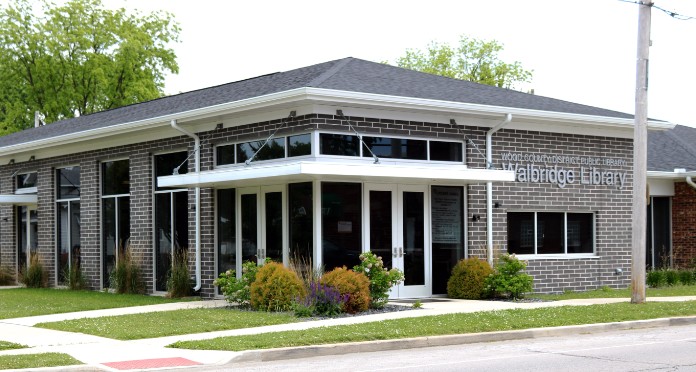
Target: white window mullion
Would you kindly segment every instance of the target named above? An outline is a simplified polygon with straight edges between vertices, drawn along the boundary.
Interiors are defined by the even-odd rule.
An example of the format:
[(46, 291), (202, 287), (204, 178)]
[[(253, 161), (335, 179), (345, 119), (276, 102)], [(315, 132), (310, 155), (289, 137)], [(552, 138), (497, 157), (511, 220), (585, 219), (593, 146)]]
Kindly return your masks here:
[(534, 228), (533, 232), (534, 240), (534, 253), (535, 255), (539, 253), (537, 251), (538, 239), (538, 235), (537, 216), (537, 212), (534, 212), (534, 222), (533, 224)]

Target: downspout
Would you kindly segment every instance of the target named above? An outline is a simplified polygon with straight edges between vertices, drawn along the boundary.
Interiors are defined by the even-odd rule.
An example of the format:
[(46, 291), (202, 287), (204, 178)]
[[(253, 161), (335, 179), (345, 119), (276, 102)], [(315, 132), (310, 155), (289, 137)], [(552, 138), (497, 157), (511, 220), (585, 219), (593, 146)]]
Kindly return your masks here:
[[(492, 219), (493, 211), (493, 202), (492, 189), (493, 185), (490, 181), (486, 183), (487, 189), (487, 216), (486, 220), (487, 226), (487, 246), (488, 260), (489, 264), (493, 265), (493, 223)], [(493, 169), (492, 156), (492, 135), (512, 121), (512, 115), (508, 113), (506, 116), (505, 120), (490, 129), (486, 134), (486, 169)]]
[[(196, 187), (195, 190), (195, 269), (196, 285), (192, 290), (197, 291), (202, 287), (201, 278), (201, 253), (200, 244), (201, 246), (200, 237), (200, 187)], [(200, 138), (196, 135), (178, 126), (175, 118), (170, 122), (172, 128), (194, 139), (195, 165), (195, 172), (200, 173)]]
[(686, 183), (692, 187), (692, 188), (696, 189), (696, 183), (693, 181), (692, 176), (687, 176), (685, 179)]

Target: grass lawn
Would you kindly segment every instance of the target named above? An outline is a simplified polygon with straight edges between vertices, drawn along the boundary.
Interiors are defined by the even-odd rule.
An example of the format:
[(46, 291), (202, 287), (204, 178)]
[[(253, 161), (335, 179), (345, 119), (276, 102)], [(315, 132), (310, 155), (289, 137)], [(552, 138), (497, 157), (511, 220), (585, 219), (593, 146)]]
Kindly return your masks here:
[(401, 319), (361, 324), (318, 328), (299, 331), (287, 331), (245, 336), (225, 337), (196, 341), (185, 341), (174, 343), (170, 347), (191, 349), (235, 351), (348, 342), (395, 339), (439, 335), (458, 334), (559, 326), (623, 321), (678, 316), (696, 315), (696, 301), (668, 303), (648, 303), (640, 305), (625, 303), (585, 306), (569, 306), (523, 310), (519, 309), (488, 312), (421, 317), (417, 319)]
[(124, 307), (156, 304), (181, 301), (181, 300), (152, 296), (116, 294), (91, 291), (75, 291), (59, 289), (40, 289), (19, 288), (15, 289), (0, 289), (0, 319), (4, 319), (22, 317), (90, 310)]
[(273, 313), (220, 308), (213, 309), (191, 309), (148, 313), (74, 320), (36, 324), (37, 327), (73, 332), (78, 332), (122, 340), (129, 340), (170, 336), (176, 335), (245, 328), (296, 322), (299, 320), (291, 313)]
[[(555, 301), (558, 300), (596, 298), (631, 298), (631, 289), (620, 289), (602, 288), (596, 290), (584, 292), (565, 292), (561, 294), (556, 294), (546, 295), (540, 294), (530, 295), (529, 297)], [(654, 288), (646, 288), (646, 295), (649, 297), (685, 296), (696, 296), (696, 286), (687, 286), (679, 285), (677, 286)]]
[(84, 364), (69, 355), (61, 353), (42, 353), (38, 354), (6, 355), (0, 357), (0, 370), (11, 369), (38, 368), (77, 365)]
[(5, 350), (17, 349), (26, 348), (27, 346), (9, 342), (4, 341), (0, 341), (0, 351)]

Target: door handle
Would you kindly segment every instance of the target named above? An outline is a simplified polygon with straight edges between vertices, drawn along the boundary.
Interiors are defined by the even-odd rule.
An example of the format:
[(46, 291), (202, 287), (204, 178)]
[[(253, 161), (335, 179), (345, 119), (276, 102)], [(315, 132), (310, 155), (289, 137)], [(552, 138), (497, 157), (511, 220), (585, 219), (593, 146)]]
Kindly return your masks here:
[(398, 249), (397, 247), (393, 247), (393, 256), (394, 258), (398, 257)]
[(399, 257), (403, 257), (404, 256), (404, 252), (403, 247), (399, 247), (400, 253), (399, 252)]

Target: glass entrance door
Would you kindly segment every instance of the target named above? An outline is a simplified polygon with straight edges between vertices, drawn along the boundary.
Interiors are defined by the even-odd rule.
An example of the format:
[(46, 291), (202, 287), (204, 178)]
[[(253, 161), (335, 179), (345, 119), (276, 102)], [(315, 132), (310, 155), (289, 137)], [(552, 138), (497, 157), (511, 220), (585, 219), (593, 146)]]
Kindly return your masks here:
[(238, 198), (237, 235), (241, 240), (237, 254), (238, 259), (237, 266), (241, 274), (241, 263), (250, 260), (262, 264), (267, 257), (276, 262), (287, 263), (287, 225), (285, 217), (287, 213), (284, 186), (265, 186), (261, 187), (242, 188), (237, 191)]
[(431, 295), (430, 264), (430, 247), (427, 214), (429, 208), (426, 196), (427, 190), (426, 186), (365, 184), (365, 224), (366, 228), (365, 239), (365, 247), (374, 253), (383, 258), (385, 267), (390, 268), (394, 267), (404, 271), (405, 280), (400, 286), (391, 289), (390, 297), (421, 297)]

